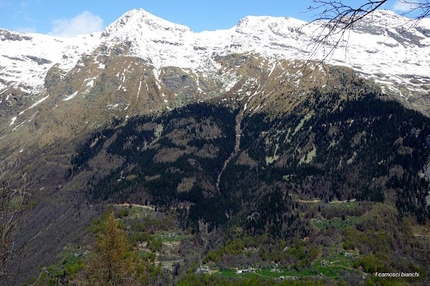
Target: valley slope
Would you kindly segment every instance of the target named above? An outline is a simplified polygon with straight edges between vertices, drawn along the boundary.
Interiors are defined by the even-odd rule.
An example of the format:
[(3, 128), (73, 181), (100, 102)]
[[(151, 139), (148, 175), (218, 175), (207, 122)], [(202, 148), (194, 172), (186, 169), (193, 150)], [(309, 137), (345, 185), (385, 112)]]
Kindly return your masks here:
[[(380, 271), (427, 271), (409, 246), (424, 250), (428, 237), (421, 244), (412, 233), (418, 225), (427, 225), (429, 218), (430, 139), (429, 68), (430, 25), (427, 18), (405, 30), (408, 19), (387, 11), (377, 11), (369, 20), (354, 28), (345, 43), (328, 55), (337, 39), (316, 45), (314, 37), (320, 32), (321, 22), (308, 24), (292, 18), (246, 17), (230, 30), (194, 33), (189, 28), (165, 21), (142, 10), (134, 10), (127, 13), (100, 33), (64, 39), (35, 34), (21, 34), (0, 29), (0, 150), (1, 176), (15, 187), (24, 180), (32, 202), (25, 226), (19, 233), (18, 241), (29, 241), (20, 283), (38, 275), (38, 268), (54, 263), (57, 255), (67, 243), (86, 244), (87, 227), (106, 210), (107, 204), (130, 203), (155, 206), (158, 212), (173, 213), (180, 229), (194, 234), (200, 261), (221, 269), (264, 260), (279, 263), (298, 271), (310, 267), (322, 257), (331, 257), (333, 244), (341, 244), (344, 251), (355, 251), (359, 258), (349, 282), (372, 269), (359, 259), (376, 259)], [(326, 244), (310, 262), (287, 253), (288, 247), (299, 249), (304, 242), (309, 249), (323, 240)], [(347, 229), (320, 229), (314, 220), (330, 221), (337, 218), (355, 222)], [(352, 212), (341, 211), (344, 218), (326, 214), (339, 202), (361, 202)], [(238, 251), (228, 251), (226, 247), (239, 241), (243, 244)], [(256, 259), (251, 262), (245, 259), (245, 249)], [(366, 238), (364, 242), (354, 241), (354, 235)], [(368, 213), (379, 220), (374, 225)], [(373, 250), (380, 256), (369, 258)], [(275, 257), (275, 253), (286, 253), (284, 257)], [(385, 257), (382, 252), (391, 249)]]

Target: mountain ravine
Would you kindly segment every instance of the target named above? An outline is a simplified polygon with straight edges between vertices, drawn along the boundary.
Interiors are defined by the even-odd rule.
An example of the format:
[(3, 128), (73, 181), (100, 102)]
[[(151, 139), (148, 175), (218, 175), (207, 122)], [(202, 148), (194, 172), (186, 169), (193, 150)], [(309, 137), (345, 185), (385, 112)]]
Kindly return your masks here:
[[(72, 39), (55, 39), (49, 36), (1, 30), (0, 109), (0, 177), (14, 188), (24, 184), (28, 203), (15, 238), (17, 245), (25, 243), (24, 254), (6, 266), (10, 273), (20, 273), (3, 279), (1, 285), (16, 285), (38, 280), (47, 285), (85, 285), (93, 257), (97, 254), (97, 237), (103, 237), (102, 225), (107, 212), (112, 212), (130, 241), (130, 249), (154, 264), (146, 269), (153, 285), (199, 285), (211, 274), (212, 283), (251, 283), (255, 278), (259, 284), (280, 285), (285, 282), (335, 284), (386, 283), (374, 273), (404, 272), (420, 274), (398, 280), (405, 284), (422, 283), (430, 275), (427, 256), (430, 246), (430, 138), (428, 58), (423, 49), (428, 46), (427, 20), (413, 27), (410, 34), (395, 30), (404, 18), (385, 11), (377, 11), (374, 19), (356, 28), (347, 60), (341, 61), (338, 53), (327, 63), (309, 58), (310, 52), (304, 48), (310, 41), (312, 29), (297, 20), (289, 18), (246, 17), (232, 30), (194, 33), (186, 27), (167, 22), (142, 10), (135, 10), (127, 13), (100, 33)], [(406, 48), (423, 56), (419, 65), (410, 57), (394, 60)], [(371, 43), (367, 48), (354, 41), (356, 35), (366, 35)], [(23, 46), (21, 55), (13, 49), (18, 42)], [(44, 48), (50, 44), (53, 52), (48, 54)], [(32, 56), (30, 46), (36, 47)], [(385, 48), (386, 58), (380, 55)]]

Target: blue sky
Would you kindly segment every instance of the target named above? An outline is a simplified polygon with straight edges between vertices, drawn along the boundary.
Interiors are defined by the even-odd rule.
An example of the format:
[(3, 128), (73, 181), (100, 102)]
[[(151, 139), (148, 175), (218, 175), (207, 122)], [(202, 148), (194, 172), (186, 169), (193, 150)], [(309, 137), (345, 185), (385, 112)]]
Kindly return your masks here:
[[(21, 32), (33, 32), (65, 36), (72, 36), (76, 34), (89, 33), (101, 30), (130, 9), (142, 8), (151, 13), (166, 20), (187, 26), (195, 31), (225, 29), (233, 27), (242, 18), (248, 15), (287, 16), (310, 21), (315, 15), (311, 12), (306, 12), (308, 7), (313, 4), (312, 0), (219, 0), (215, 1), (201, 0), (152, 0), (148, 1), (142, 0), (119, 0), (114, 1), (108, 0), (5, 0), (0, 0), (0, 27)], [(402, 8), (395, 5), (397, 0), (390, 0), (383, 8), (401, 12)], [(364, 1), (357, 0), (344, 0), (352, 5), (358, 5)]]

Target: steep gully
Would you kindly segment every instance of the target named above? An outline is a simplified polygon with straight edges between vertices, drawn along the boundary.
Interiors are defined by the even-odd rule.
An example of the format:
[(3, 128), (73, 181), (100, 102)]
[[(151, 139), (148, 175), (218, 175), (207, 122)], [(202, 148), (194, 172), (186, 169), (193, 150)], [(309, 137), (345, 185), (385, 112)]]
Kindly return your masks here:
[(220, 183), (221, 177), (224, 171), (229, 163), (238, 153), (240, 148), (241, 132), (241, 123), (242, 121), (245, 108), (242, 108), (236, 117), (235, 132), (235, 137), (236, 135), (235, 141), (235, 145), (232, 153), (231, 154), (225, 161), (222, 169), (218, 175), (216, 183), (216, 190), (221, 193), (220, 187)]
[(235, 119), (236, 122), (235, 127), (235, 145), (233, 150), (231, 154), (225, 161), (222, 169), (218, 175), (216, 183), (216, 189), (220, 194), (221, 192), (220, 187), (220, 183), (221, 177), (224, 171), (231, 160), (238, 154), (240, 149), (241, 135), (241, 123), (248, 104), (252, 98), (253, 97), (258, 93), (258, 89), (253, 95), (249, 96), (246, 102), (239, 112)]

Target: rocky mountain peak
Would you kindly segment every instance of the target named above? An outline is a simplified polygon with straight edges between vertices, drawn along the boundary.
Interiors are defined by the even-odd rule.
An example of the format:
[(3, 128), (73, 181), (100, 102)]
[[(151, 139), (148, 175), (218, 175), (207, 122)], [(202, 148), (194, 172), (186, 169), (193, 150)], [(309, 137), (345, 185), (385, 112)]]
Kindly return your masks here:
[(21, 34), (19, 33), (4, 29), (0, 29), (0, 40), (3, 41), (18, 41), (27, 40), (31, 40), (32, 38), (26, 35)]
[(376, 18), (388, 20), (390, 19), (391, 20), (398, 21), (402, 19), (405, 20), (405, 19), (409, 19), (390, 10), (384, 10), (380, 9), (382, 10), (376, 10), (371, 16), (371, 18), (369, 18), (369, 21), (373, 20)]
[(256, 34), (261, 33), (265, 33), (271, 30), (276, 27), (281, 27), (287, 31), (296, 28), (300, 27), (306, 24), (306, 22), (301, 20), (288, 17), (282, 17), (260, 16), (247, 16), (239, 21), (236, 27), (236, 32), (243, 33), (251, 33)]
[[(408, 18), (402, 15), (396, 14), (395, 12), (386, 10), (377, 10), (368, 17), (359, 22), (354, 25), (353, 30), (357, 32), (373, 35), (385, 35), (394, 39), (401, 43), (410, 42), (415, 45), (422, 46), (419, 41), (429, 36), (430, 26), (430, 19), (425, 19), (419, 20)], [(399, 38), (406, 37), (411, 38), (407, 40)]]
[[(162, 76), (160, 70), (167, 67), (187, 70), (188, 79), (213, 78), (215, 74), (221, 74), (231, 79), (223, 78), (223, 93), (234, 87), (237, 64), (223, 63), (227, 68), (221, 71), (217, 57), (241, 54), (257, 54), (270, 63), (265, 66), (274, 71), (277, 62), (282, 59), (297, 60), (324, 60), (329, 64), (348, 67), (381, 85), (385, 92), (401, 97), (428, 94), (430, 81), (428, 77), (429, 57), (427, 49), (430, 44), (430, 19), (424, 19), (409, 28), (401, 23), (412, 23), (409, 19), (389, 11), (377, 11), (367, 19), (359, 23), (341, 40), (329, 38), (319, 44), (315, 39), (320, 33), (324, 33), (326, 23), (321, 21), (308, 23), (297, 19), (285, 17), (249, 16), (240, 20), (236, 26), (228, 30), (208, 31), (195, 33), (188, 27), (170, 22), (153, 15), (142, 9), (130, 10), (100, 33), (72, 38), (56, 38), (48, 35), (32, 34), (22, 34), (0, 29), (0, 100), (8, 101), (15, 92), (32, 95), (31, 100), (35, 102), (44, 97), (46, 77), (57, 72), (59, 79), (68, 74), (67, 90), (57, 91), (63, 95), (69, 95), (86, 90), (102, 76), (108, 63), (113, 77), (119, 77), (122, 83), (129, 82), (136, 86), (136, 92), (147, 85), (128, 75), (133, 74), (133, 68), (125, 57), (133, 58), (134, 62), (147, 62), (157, 82)], [(71, 78), (73, 73), (83, 73), (78, 86), (70, 87)], [(121, 84), (114, 89), (128, 89)], [(92, 78), (85, 82), (84, 75)], [(116, 69), (125, 71), (119, 73)], [(162, 83), (156, 82), (156, 87)]]
[(102, 37), (107, 38), (127, 38), (147, 36), (161, 36), (169, 34), (179, 34), (188, 32), (192, 32), (190, 28), (185, 26), (173, 23), (158, 17), (142, 9), (136, 9), (127, 12), (117, 20), (108, 26), (102, 33)]
[[(17, 184), (28, 177), (28, 201), (36, 207), (24, 212), (33, 223), (15, 237), (32, 238), (24, 250), (29, 254), (21, 264), (29, 277), (38, 277), (40, 266), (55, 272), (46, 274), (48, 284), (67, 275), (65, 271), (50, 267), (45, 256), (54, 257), (79, 236), (87, 243), (85, 232), (91, 223), (89, 213), (105, 211), (108, 203), (129, 203), (139, 203), (145, 211), (145, 216), (126, 216), (141, 225), (153, 225), (152, 215), (146, 218), (148, 204), (157, 206), (156, 219), (165, 210), (169, 212), (168, 225), (181, 225), (197, 235), (180, 246), (218, 235), (200, 235), (205, 227), (234, 234), (240, 229), (240, 244), (253, 235), (263, 236), (262, 241), (299, 241), (298, 248), (308, 247), (300, 241), (313, 241), (317, 254), (305, 263), (316, 260), (321, 242), (332, 250), (330, 239), (333, 224), (319, 233), (314, 220), (329, 201), (349, 205), (338, 209), (349, 211), (335, 218), (361, 241), (375, 242), (374, 214), (368, 215), (369, 237), (360, 235), (368, 210), (360, 209), (364, 217), (352, 215), (352, 207), (366, 201), (373, 205), (384, 200), (390, 203), (392, 221), (383, 224), (391, 230), (400, 217), (413, 216), (424, 222), (429, 219), (430, 137), (430, 53), (430, 32), (425, 23), (405, 31), (397, 28), (400, 22), (391, 13), (387, 15), (387, 26), (382, 13), (349, 31), (343, 42), (331, 38), (321, 42), (315, 40), (328, 22), (306, 23), (295, 18), (246, 16), (232, 29), (194, 33), (189, 28), (166, 21), (141, 9), (128, 12), (100, 33), (70, 38), (58, 38), (47, 35), (16, 33), (0, 29), (0, 179), (14, 180)], [(258, 242), (246, 246), (256, 252), (245, 260), (254, 263), (264, 248), (264, 253), (286, 253), (282, 265), (299, 265), (284, 244), (278, 250)], [(373, 254), (372, 245), (363, 245), (359, 260)], [(379, 251), (397, 243), (384, 240), (389, 234), (383, 231)], [(411, 227), (401, 227), (407, 233), (405, 245), (418, 245), (418, 240), (409, 244)], [(409, 247), (393, 252), (392, 257), (403, 257)], [(344, 243), (350, 239), (346, 236), (335, 241)], [(427, 116), (408, 110), (404, 106), (417, 110)], [(188, 228), (198, 224), (195, 233)], [(182, 271), (186, 271), (187, 264), (180, 264)], [(171, 217), (184, 220), (176, 224)], [(203, 251), (211, 250), (198, 243)], [(389, 265), (398, 272), (404, 269)], [(404, 107), (390, 99), (402, 101)], [(222, 245), (221, 239), (212, 245)]]

